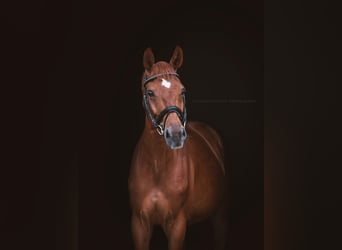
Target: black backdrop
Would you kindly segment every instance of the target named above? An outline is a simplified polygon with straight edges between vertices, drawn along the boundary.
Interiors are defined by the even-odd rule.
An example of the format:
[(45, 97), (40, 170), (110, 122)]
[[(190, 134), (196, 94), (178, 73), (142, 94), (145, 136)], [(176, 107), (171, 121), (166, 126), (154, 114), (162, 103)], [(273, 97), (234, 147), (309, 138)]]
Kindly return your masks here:
[[(206, 4), (171, 1), (127, 2), (119, 6), (114, 2), (54, 2), (32, 1), (28, 3), (7, 3), (1, 14), (5, 19), (3, 32), (6, 90), (7, 95), (5, 109), (6, 140), (8, 152), (4, 155), (8, 162), (2, 182), (3, 200), (0, 216), (4, 230), (5, 249), (90, 249), (132, 249), (129, 227), (129, 214), (127, 180), (132, 151), (143, 127), (144, 115), (141, 103), (140, 84), (143, 51), (148, 46), (152, 48), (157, 60), (169, 60), (175, 46), (180, 45), (184, 51), (184, 63), (179, 72), (188, 90), (188, 105), (189, 119), (205, 121), (217, 129), (223, 136), (232, 173), (233, 199), (231, 243), (233, 249), (263, 249), (263, 21), (262, 4), (251, 1), (227, 1), (224, 5), (215, 1)], [(201, 232), (191, 238), (196, 249), (210, 249), (208, 241)], [(156, 238), (163, 238), (157, 232)]]

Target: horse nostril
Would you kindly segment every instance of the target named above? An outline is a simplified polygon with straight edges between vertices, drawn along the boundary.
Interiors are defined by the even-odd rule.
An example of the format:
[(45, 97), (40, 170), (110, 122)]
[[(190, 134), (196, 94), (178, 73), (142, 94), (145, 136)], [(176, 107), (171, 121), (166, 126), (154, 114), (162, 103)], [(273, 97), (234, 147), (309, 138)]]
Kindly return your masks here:
[(166, 129), (165, 134), (166, 138), (170, 138), (170, 134), (168, 129)]
[(183, 129), (182, 132), (182, 136), (185, 137), (186, 135), (185, 129)]

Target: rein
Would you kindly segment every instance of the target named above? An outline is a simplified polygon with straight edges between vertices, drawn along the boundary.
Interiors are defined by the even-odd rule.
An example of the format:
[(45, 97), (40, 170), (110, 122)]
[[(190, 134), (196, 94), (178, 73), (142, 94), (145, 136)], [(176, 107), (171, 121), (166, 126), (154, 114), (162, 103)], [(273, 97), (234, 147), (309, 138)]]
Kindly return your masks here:
[(147, 90), (146, 85), (151, 81), (161, 76), (166, 75), (174, 75), (178, 77), (179, 79), (179, 74), (175, 72), (170, 72), (172, 73), (164, 73), (153, 75), (149, 77), (144, 76), (143, 80), (144, 86), (143, 103), (146, 110), (150, 118), (153, 125), (156, 129), (159, 135), (163, 135), (164, 133), (164, 125), (161, 125), (161, 121), (166, 114), (167, 117), (170, 113), (175, 112), (178, 116), (184, 127), (185, 127), (187, 114), (186, 113), (186, 102), (184, 93), (183, 95), (183, 102), (184, 108), (182, 113), (181, 109), (176, 106), (169, 106), (162, 110), (156, 117), (152, 114), (149, 103), (147, 95)]

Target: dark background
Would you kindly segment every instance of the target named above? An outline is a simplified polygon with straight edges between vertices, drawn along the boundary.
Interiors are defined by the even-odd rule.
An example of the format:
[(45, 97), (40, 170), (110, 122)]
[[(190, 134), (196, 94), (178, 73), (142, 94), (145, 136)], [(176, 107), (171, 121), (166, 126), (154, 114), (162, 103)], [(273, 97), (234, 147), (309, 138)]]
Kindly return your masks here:
[(288, 250), (341, 249), (342, 198), (341, 193), (341, 147), (341, 66), (341, 16), (336, 2), (332, 1), (266, 1), (265, 8), (264, 29), (265, 33), (264, 42), (265, 46), (264, 125), (264, 173), (265, 249)]
[[(37, 1), (8, 3), (0, 10), (3, 21), (2, 35), (5, 84), (4, 115), (6, 152), (1, 184), (3, 193), (0, 217), (3, 230), (3, 249), (133, 249), (130, 234), (127, 180), (132, 151), (143, 127), (144, 115), (141, 103), (140, 84), (143, 51), (147, 46), (152, 47), (157, 60), (169, 60), (176, 45), (180, 45), (184, 51), (184, 63), (179, 72), (188, 92), (188, 111), (190, 120), (202, 120), (216, 128), (223, 137), (231, 170), (233, 194), (232, 223), (230, 242), (232, 249), (263, 249), (263, 4), (245, 0), (221, 3), (216, 1), (208, 3), (171, 1), (127, 2), (119, 6), (114, 2), (101, 2)], [(189, 230), (191, 249), (211, 249), (210, 233), (205, 226)], [(164, 246), (162, 235), (157, 233), (153, 245)]]

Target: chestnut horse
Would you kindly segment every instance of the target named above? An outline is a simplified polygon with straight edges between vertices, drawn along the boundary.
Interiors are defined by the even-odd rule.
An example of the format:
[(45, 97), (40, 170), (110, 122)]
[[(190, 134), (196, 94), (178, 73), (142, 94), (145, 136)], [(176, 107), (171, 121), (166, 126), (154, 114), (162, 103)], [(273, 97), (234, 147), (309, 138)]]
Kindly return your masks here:
[(146, 112), (145, 127), (134, 151), (129, 179), (129, 186), (130, 202), (132, 211), (131, 224), (133, 241), (136, 250), (149, 250), (154, 224), (160, 226), (167, 237), (169, 250), (183, 250), (187, 225), (206, 219), (212, 219), (215, 231), (214, 236), (216, 249), (225, 249), (225, 218), (224, 220), (226, 190), (225, 179), (225, 172), (222, 141), (216, 131), (202, 122), (187, 122), (185, 89), (177, 72), (183, 62), (183, 51), (178, 45), (174, 51), (169, 63), (163, 61), (155, 62), (155, 58), (151, 49), (147, 48), (144, 53), (143, 60), (144, 72), (142, 78), (142, 85), (143, 105)]

